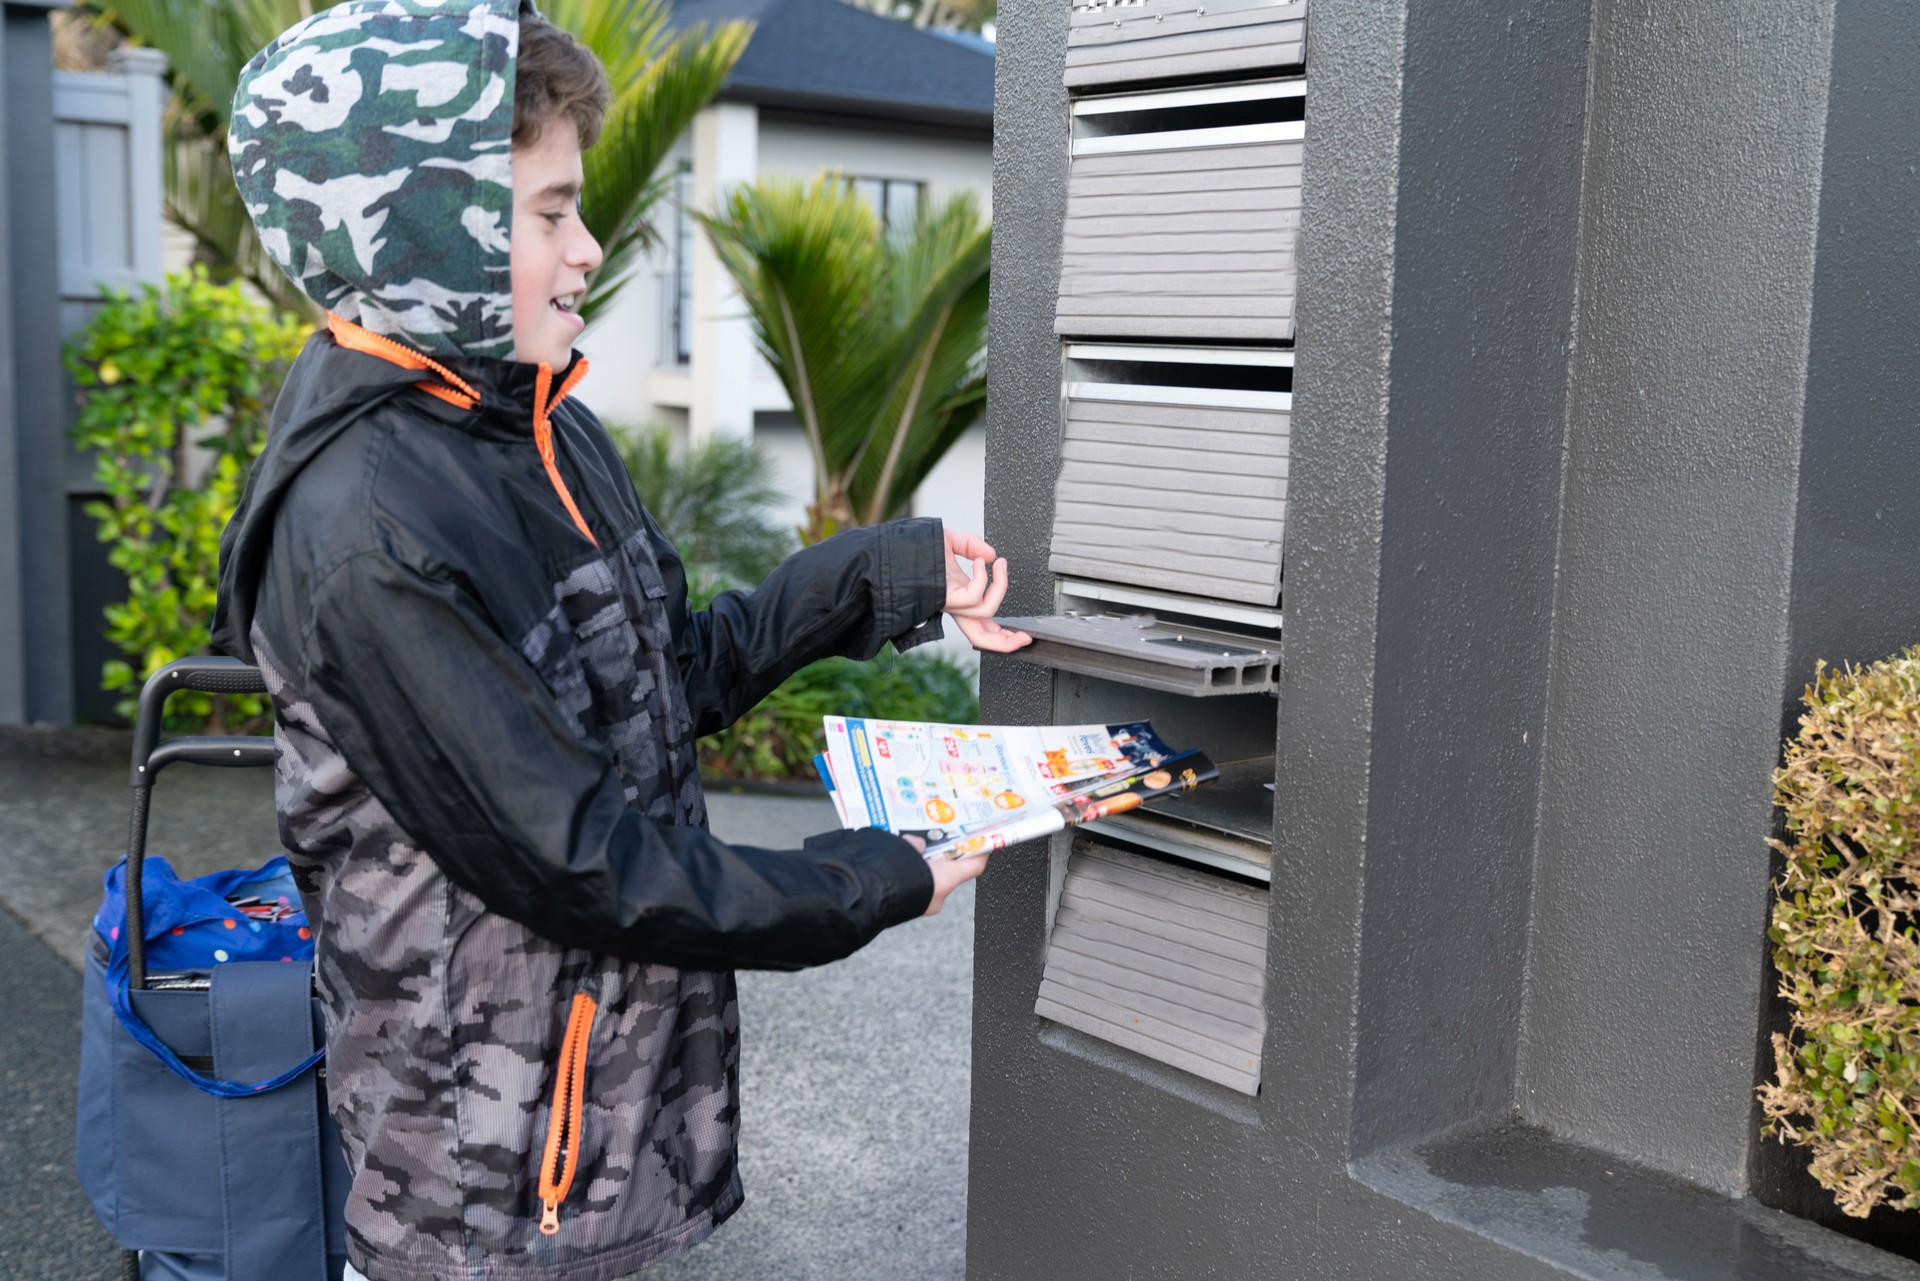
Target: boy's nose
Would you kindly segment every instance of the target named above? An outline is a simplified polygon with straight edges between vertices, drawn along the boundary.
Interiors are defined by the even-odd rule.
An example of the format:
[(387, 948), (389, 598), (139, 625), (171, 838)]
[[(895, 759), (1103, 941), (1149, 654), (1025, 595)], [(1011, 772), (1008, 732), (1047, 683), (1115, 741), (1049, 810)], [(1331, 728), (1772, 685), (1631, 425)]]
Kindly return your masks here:
[(573, 264), (588, 272), (597, 269), (603, 261), (604, 253), (596, 238), (582, 228), (569, 256)]

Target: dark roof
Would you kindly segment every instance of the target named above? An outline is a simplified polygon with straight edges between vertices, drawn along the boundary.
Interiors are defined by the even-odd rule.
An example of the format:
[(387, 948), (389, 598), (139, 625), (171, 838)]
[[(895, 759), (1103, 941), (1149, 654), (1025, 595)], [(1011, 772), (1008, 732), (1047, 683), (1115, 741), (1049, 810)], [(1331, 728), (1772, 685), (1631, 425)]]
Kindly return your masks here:
[(673, 0), (671, 22), (674, 27), (739, 19), (755, 23), (754, 36), (721, 93), (723, 98), (776, 106), (990, 129), (995, 61), (991, 52), (970, 42), (952, 40), (853, 7), (842, 0)]

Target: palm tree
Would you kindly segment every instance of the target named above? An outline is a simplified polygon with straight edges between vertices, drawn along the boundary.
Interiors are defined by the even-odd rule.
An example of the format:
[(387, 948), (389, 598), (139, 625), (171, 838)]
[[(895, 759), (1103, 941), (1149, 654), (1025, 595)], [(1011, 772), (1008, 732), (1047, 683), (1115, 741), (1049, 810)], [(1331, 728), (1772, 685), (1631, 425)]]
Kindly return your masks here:
[[(591, 322), (632, 275), (638, 255), (659, 239), (650, 219), (668, 184), (655, 175), (672, 145), (721, 86), (747, 45), (752, 25), (733, 21), (710, 30), (701, 23), (672, 34), (664, 0), (549, 0), (543, 12), (586, 44), (606, 67), (613, 96), (600, 141), (586, 156), (582, 216), (607, 253), (580, 311)], [(336, 0), (90, 0), (86, 7), (129, 36), (168, 55), (173, 94), (167, 121), (166, 214), (196, 241), (197, 257), (217, 273), (242, 275), (281, 306), (312, 315), (313, 305), (274, 267), (261, 248), (232, 181), (225, 149), (231, 102), (240, 71), (253, 54), (286, 28)]]
[(928, 473), (984, 408), (986, 323), (990, 232), (971, 193), (960, 193), (920, 218), (909, 237), (887, 236), (867, 204), (838, 175), (824, 175), (810, 184), (773, 178), (735, 188), (719, 215), (698, 215), (746, 305), (758, 345), (784, 386), (808, 440), (815, 467), (815, 499), (800, 537), (810, 544), (850, 524), (876, 523), (895, 515)]

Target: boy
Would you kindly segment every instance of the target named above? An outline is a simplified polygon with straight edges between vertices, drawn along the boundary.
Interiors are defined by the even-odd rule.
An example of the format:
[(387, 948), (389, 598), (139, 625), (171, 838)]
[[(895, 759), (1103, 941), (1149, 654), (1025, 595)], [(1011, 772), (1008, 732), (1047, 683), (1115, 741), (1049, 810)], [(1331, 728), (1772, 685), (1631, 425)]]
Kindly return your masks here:
[(909, 843), (881, 831), (834, 833), (784, 853), (725, 846), (707, 833), (694, 739), (725, 726), (806, 661), (932, 640), (943, 608), (982, 649), (1025, 643), (991, 621), (1007, 584), (1004, 561), (961, 575), (953, 556), (992, 558), (985, 544), (921, 520), (853, 531), (795, 555), (759, 589), (689, 613), (682, 564), (639, 504), (607, 434), (571, 395), (586, 367), (572, 352), (577, 302), (601, 253), (578, 219), (581, 159), (607, 105), (603, 73), (586, 51), (515, 0), (350, 0), (287, 31), (242, 72), (231, 131), (235, 177), (267, 251), (331, 316), (288, 375), (264, 452), (224, 538), (215, 642), (265, 672), (275, 707), (280, 828), (317, 933), (317, 979), (329, 1009), (327, 1089), (353, 1174), (347, 1216), (350, 1261), (372, 1281), (497, 1277), (610, 1281), (696, 1244), (737, 1208), (738, 1039), (732, 967), (793, 968), (843, 957), (888, 927), (933, 910), (981, 861), (925, 863)]

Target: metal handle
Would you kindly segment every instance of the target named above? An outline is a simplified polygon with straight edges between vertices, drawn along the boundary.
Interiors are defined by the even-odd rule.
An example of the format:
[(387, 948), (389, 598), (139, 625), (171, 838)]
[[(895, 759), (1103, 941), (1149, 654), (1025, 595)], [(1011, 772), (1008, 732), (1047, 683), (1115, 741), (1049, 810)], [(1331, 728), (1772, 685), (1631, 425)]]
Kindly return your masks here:
[(143, 871), (152, 787), (158, 771), (177, 761), (222, 767), (260, 767), (274, 764), (274, 740), (269, 736), (191, 736), (158, 743), (166, 700), (175, 692), (185, 690), (235, 694), (267, 692), (260, 671), (235, 659), (220, 657), (190, 657), (168, 664), (148, 679), (138, 699), (130, 777), (134, 792), (124, 884), (130, 986), (139, 991), (145, 983)]
[(161, 668), (145, 684), (139, 697), (135, 725), (131, 782), (136, 787), (150, 785), (154, 769), (147, 767), (159, 741), (166, 701), (173, 693), (184, 690), (230, 694), (266, 692), (265, 682), (257, 669), (236, 659), (222, 657), (203, 656), (179, 659)]

